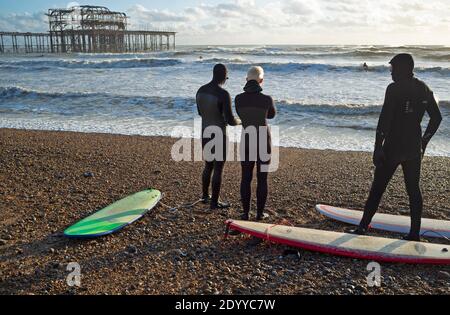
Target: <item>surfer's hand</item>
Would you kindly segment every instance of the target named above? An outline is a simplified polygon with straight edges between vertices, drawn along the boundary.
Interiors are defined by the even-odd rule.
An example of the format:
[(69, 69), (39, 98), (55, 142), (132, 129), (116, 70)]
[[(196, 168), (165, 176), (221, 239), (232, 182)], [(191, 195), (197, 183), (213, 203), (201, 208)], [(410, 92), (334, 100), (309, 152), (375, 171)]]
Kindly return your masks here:
[(373, 164), (376, 166), (374, 167), (378, 167), (382, 166), (386, 159), (385, 153), (384, 152), (382, 148), (379, 148), (375, 149), (373, 157)]

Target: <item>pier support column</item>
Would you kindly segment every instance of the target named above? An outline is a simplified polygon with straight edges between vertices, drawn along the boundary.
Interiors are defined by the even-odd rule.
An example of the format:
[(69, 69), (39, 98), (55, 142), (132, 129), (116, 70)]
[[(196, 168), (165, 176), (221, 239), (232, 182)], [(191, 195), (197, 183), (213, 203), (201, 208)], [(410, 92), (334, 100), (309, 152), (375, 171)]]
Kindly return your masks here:
[(14, 35), (12, 35), (12, 45), (13, 53), (17, 53), (17, 49), (16, 36)]
[(53, 53), (54, 53), (53, 40), (53, 36), (51, 31), (50, 34), (49, 38), (50, 42), (50, 52)]

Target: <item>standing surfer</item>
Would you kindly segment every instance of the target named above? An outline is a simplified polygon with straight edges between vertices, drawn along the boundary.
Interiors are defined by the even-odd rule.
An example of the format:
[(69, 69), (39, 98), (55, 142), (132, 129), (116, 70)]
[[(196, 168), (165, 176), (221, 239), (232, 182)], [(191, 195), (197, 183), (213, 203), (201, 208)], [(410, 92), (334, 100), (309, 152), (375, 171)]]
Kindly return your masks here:
[(262, 67), (253, 67), (248, 71), (247, 82), (244, 88), (245, 92), (237, 96), (235, 100), (236, 109), (237, 113), (241, 119), (244, 128), (241, 140), (241, 166), (242, 170), (241, 191), (241, 197), (243, 208), (242, 220), (248, 220), (251, 200), (251, 185), (255, 164), (257, 169), (257, 214), (256, 218), (258, 221), (263, 219), (267, 216), (264, 211), (268, 193), (268, 186), (267, 181), (271, 155), (271, 135), (267, 120), (275, 117), (276, 113), (272, 97), (262, 94), (262, 86), (264, 79), (264, 72)]
[[(428, 143), (439, 128), (442, 118), (438, 105), (433, 93), (425, 83), (414, 77), (414, 60), (410, 54), (399, 54), (390, 61), (393, 82), (387, 88), (385, 99), (378, 123), (373, 161), (376, 168), (372, 186), (359, 227), (349, 232), (361, 235), (365, 234), (379, 206), (380, 201), (388, 184), (399, 165), (402, 166), (406, 188), (409, 197), (411, 216), (411, 226), (410, 233), (403, 239), (416, 241), (420, 240), (421, 221), (423, 206), (423, 201), (420, 186), (421, 163)], [(421, 122), (426, 111), (431, 119), (423, 137), (422, 135)]]
[[(225, 164), (227, 152), (227, 142), (226, 125), (235, 126), (241, 124), (240, 120), (234, 117), (231, 104), (232, 103), (230, 95), (222, 86), (227, 81), (227, 68), (222, 64), (216, 64), (213, 70), (213, 78), (211, 82), (201, 87), (196, 94), (196, 98), (198, 113), (202, 118), (202, 139), (203, 157), (205, 161), (205, 165), (202, 177), (202, 186), (203, 194), (202, 199), (204, 203), (210, 203), (210, 209), (225, 208), (229, 207), (229, 204), (219, 201), (219, 197), (221, 185), (223, 169)], [(212, 176), (212, 196), (209, 195), (209, 188), (211, 181)]]

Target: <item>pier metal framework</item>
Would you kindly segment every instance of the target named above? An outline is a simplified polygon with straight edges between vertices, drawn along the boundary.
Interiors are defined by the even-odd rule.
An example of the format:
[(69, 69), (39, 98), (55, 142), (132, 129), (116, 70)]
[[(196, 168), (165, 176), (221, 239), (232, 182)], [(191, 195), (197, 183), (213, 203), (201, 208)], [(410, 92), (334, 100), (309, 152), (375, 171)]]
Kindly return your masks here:
[(66, 53), (70, 52), (93, 53), (109, 53), (142, 52), (175, 49), (176, 43), (176, 32), (168, 31), (128, 30), (127, 27), (129, 18), (125, 13), (110, 11), (107, 7), (83, 5), (64, 9), (49, 9), (47, 14), (49, 21), (49, 33), (40, 33), (0, 32), (0, 53)]

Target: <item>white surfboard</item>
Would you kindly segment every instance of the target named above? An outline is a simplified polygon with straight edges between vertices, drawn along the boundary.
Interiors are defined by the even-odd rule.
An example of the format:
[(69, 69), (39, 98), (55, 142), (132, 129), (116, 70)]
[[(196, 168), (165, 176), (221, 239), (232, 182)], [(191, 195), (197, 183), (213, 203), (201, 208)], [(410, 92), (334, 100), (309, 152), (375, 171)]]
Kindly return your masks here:
[[(370, 226), (375, 229), (400, 233), (408, 234), (410, 229), (411, 220), (409, 216), (392, 215), (388, 214), (376, 213), (373, 219)], [(316, 208), (319, 212), (328, 217), (338, 221), (347, 223), (358, 226), (362, 218), (363, 212), (325, 205), (317, 205)], [(443, 238), (445, 237), (450, 238), (450, 221), (430, 219), (422, 218), (421, 235), (431, 237)]]
[(450, 264), (450, 246), (446, 245), (405, 241), (401, 240), (368, 236), (361, 236), (343, 233), (302, 228), (245, 221), (229, 220), (226, 223), (231, 230), (235, 230), (276, 243), (283, 244), (309, 250), (321, 252), (336, 255), (379, 261), (408, 263), (421, 264)]

